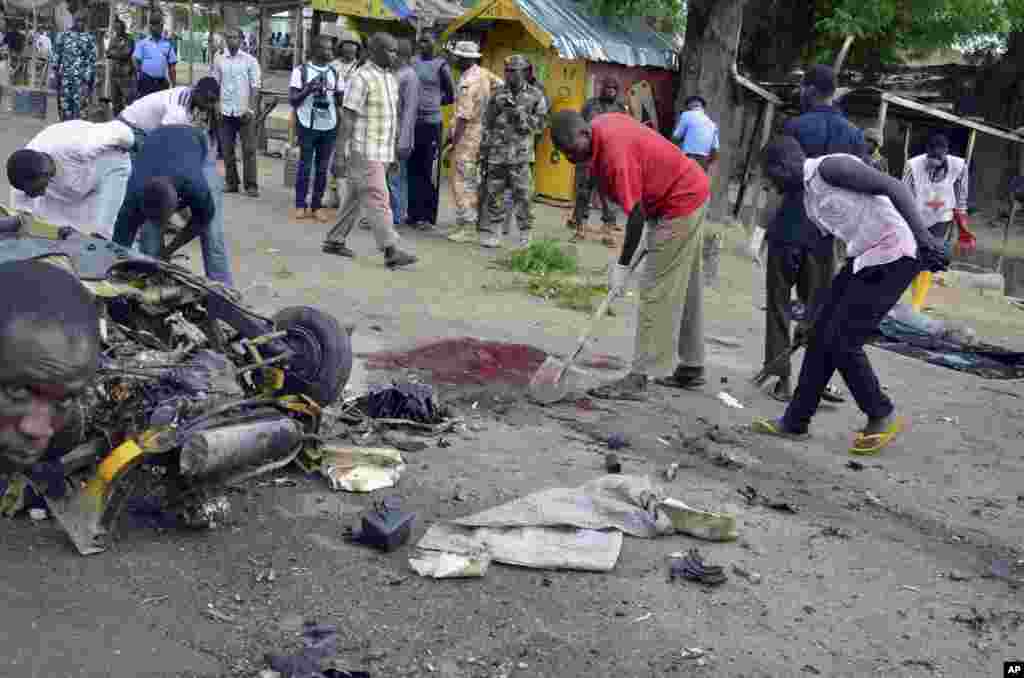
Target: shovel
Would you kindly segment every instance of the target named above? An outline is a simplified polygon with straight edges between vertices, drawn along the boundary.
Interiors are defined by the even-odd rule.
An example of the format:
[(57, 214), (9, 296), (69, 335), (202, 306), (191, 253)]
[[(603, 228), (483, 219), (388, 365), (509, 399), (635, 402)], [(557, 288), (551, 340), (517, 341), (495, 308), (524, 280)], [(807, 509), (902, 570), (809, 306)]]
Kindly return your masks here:
[[(557, 403), (565, 397), (569, 389), (569, 385), (563, 378), (565, 374), (576, 362), (599, 321), (603, 318), (614, 298), (614, 290), (610, 290), (608, 294), (595, 312), (588, 327), (580, 337), (576, 349), (567, 362), (561, 361), (554, 357), (548, 357), (531, 379), (529, 386), (530, 397), (540, 404), (547, 405)], [(635, 256), (629, 270), (629, 276), (634, 272), (647, 253), (645, 249)]]

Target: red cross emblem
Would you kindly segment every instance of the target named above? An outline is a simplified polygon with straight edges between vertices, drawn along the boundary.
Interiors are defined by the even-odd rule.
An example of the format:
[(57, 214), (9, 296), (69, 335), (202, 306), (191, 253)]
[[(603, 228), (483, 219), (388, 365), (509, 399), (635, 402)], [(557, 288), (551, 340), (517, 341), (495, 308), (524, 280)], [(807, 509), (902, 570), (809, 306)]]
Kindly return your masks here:
[(938, 198), (934, 198), (933, 200), (923, 203), (928, 207), (934, 211), (936, 211), (943, 207), (945, 204), (944, 200)]

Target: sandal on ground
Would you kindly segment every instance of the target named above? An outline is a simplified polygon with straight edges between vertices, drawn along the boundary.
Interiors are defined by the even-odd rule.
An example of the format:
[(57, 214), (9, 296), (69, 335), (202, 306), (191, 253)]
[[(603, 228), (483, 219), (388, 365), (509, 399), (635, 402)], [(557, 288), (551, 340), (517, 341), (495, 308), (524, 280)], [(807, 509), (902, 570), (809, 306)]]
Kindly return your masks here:
[(849, 453), (860, 456), (871, 456), (876, 455), (882, 451), (903, 429), (905, 422), (904, 417), (895, 417), (886, 430), (880, 433), (867, 434), (862, 432), (858, 433)]
[(708, 586), (719, 586), (727, 581), (727, 577), (722, 566), (706, 564), (697, 549), (692, 549), (684, 556), (680, 554), (672, 556), (669, 565), (669, 575), (670, 581), (679, 578), (695, 581)]
[(830, 384), (829, 383), (822, 394), (822, 399), (831, 403), (844, 403), (846, 400), (842, 393), (841, 389)]
[(784, 428), (781, 419), (769, 420), (771, 419), (763, 419), (752, 422), (751, 429), (756, 433), (799, 441), (810, 439), (809, 433), (798, 433), (789, 431)]

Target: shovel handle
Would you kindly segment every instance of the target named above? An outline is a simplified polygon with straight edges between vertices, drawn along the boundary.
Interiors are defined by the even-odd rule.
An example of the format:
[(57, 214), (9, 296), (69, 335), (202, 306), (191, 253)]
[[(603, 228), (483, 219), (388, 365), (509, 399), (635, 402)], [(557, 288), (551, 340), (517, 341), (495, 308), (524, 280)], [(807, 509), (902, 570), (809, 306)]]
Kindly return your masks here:
[[(576, 349), (566, 364), (565, 370), (572, 365), (582, 352), (589, 338), (595, 329), (598, 323), (606, 314), (611, 304), (615, 297), (614, 291), (610, 290), (598, 308), (594, 313), (590, 323), (586, 330), (580, 335)], [(632, 275), (648, 253), (646, 248), (635, 255), (629, 269), (629, 275)]]

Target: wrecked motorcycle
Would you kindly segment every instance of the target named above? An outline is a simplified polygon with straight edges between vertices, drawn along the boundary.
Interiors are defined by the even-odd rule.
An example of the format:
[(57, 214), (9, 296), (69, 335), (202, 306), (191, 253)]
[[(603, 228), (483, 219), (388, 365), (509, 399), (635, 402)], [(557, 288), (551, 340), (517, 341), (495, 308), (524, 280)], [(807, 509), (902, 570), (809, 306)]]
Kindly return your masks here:
[(58, 462), (67, 482), (60, 492), (48, 484), (32, 485), (83, 556), (105, 551), (120, 512), (131, 497), (139, 495), (184, 526), (205, 527), (222, 520), (228, 507), (223, 494), (228, 485), (288, 466), (319, 431), (322, 408), (335, 402), (349, 379), (352, 363), (350, 328), (343, 329), (335, 318), (311, 307), (290, 307), (267, 319), (246, 307), (237, 292), (168, 262), (148, 257), (98, 237), (87, 237), (70, 228), (57, 228), (28, 215), (0, 212), (0, 261), (39, 259), (71, 270), (96, 297), (101, 315), (102, 354), (98, 374), (80, 400), (68, 426), (56, 435), (45, 458)]

